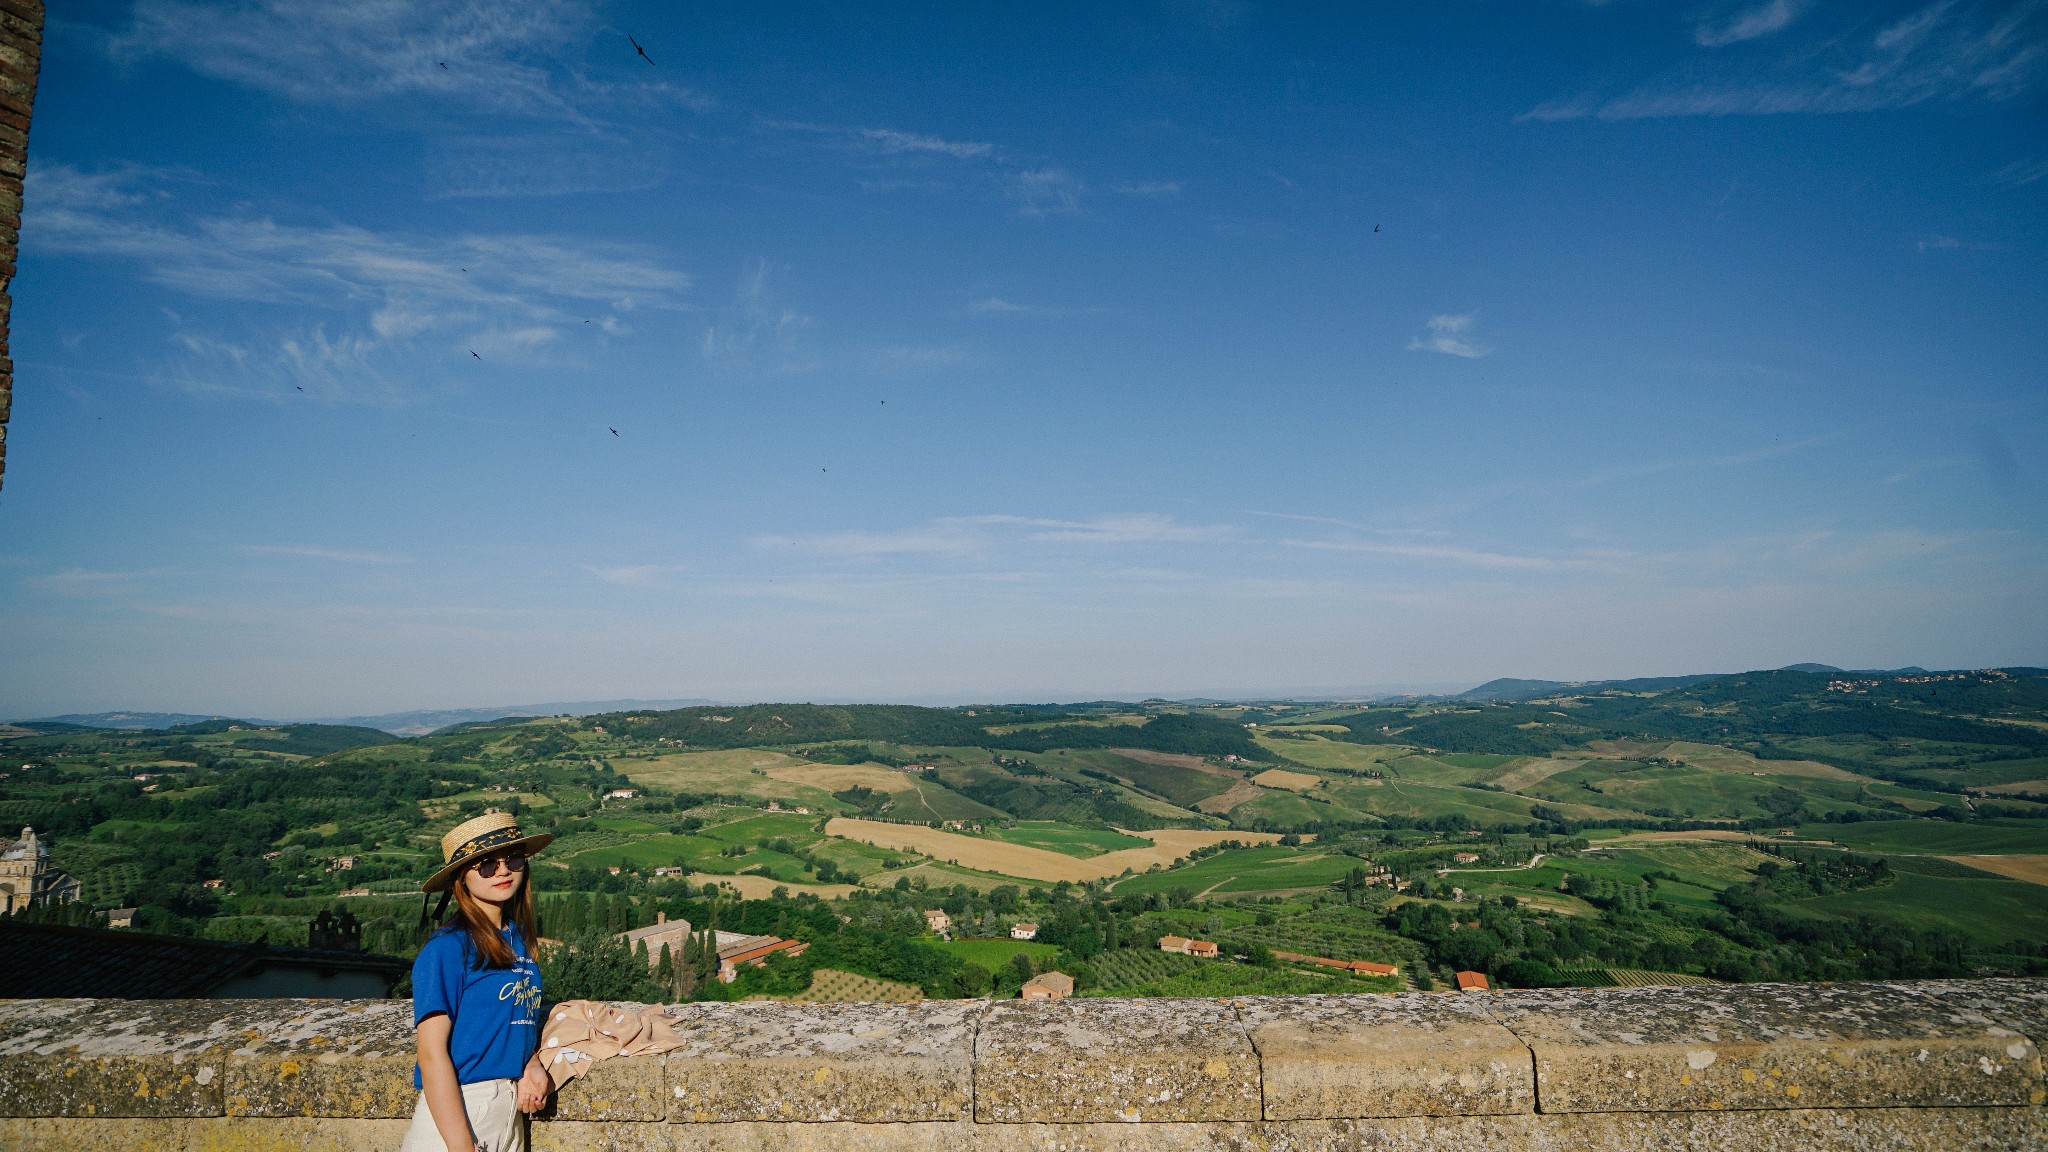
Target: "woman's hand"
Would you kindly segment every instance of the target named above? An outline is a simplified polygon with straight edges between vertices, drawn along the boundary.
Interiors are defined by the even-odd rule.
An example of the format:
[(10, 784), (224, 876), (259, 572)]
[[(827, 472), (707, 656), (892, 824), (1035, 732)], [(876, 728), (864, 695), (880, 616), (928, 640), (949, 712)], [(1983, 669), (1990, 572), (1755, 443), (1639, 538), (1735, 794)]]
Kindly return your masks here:
[(531, 1114), (543, 1108), (552, 1089), (551, 1080), (537, 1059), (529, 1062), (516, 1087), (516, 1104), (521, 1112)]

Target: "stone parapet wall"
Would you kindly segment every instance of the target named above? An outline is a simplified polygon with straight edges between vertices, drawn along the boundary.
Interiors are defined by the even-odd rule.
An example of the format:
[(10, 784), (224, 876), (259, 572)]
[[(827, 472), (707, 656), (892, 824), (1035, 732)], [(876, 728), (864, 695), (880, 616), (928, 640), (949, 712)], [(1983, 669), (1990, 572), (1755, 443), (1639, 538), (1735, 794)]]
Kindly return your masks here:
[(0, 481), (4, 481), (7, 425), (11, 415), (13, 365), (8, 339), (11, 310), (10, 290), (16, 267), (30, 119), (39, 71), (44, 10), (42, 0), (0, 0)]
[[(2034, 1038), (2048, 1036), (2048, 981), (1993, 980), (1188, 1000), (936, 1001), (913, 1004), (694, 1004), (671, 1008), (684, 1045), (668, 1054), (607, 1060), (564, 1090), (532, 1132), (537, 1149), (896, 1152), (1295, 1150), (1678, 1150), (1803, 1149), (2048, 1150), (2042, 1066)], [(0, 1150), (393, 1150), (413, 1109), (411, 1005), (402, 1001), (178, 1001), (0, 1000)]]

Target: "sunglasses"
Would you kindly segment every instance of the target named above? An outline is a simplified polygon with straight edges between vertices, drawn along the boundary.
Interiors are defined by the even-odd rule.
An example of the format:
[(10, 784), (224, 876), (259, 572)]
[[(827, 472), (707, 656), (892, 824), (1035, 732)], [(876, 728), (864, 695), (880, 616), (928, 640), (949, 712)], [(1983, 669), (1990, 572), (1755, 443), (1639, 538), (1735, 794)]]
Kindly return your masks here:
[(509, 873), (523, 872), (527, 866), (527, 857), (520, 853), (509, 853), (485, 858), (474, 866), (476, 873), (483, 878), (490, 878), (496, 875), (501, 862)]

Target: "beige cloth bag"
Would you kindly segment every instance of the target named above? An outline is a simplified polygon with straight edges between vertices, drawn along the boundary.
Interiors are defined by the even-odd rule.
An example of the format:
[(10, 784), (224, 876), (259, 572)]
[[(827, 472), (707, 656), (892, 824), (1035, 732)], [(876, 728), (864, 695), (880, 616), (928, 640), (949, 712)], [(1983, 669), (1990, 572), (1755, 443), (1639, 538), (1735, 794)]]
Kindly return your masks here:
[(683, 1042), (663, 1006), (574, 1000), (557, 1004), (551, 1011), (540, 1041), (539, 1055), (556, 1090), (586, 1072), (593, 1061), (612, 1057), (660, 1053), (680, 1047)]
[[(496, 1079), (461, 1085), (461, 1091), (471, 1131), (487, 1152), (528, 1152), (527, 1119), (517, 1108), (516, 1080)], [(422, 1092), (399, 1152), (472, 1152), (468, 1149), (448, 1150), (435, 1124), (425, 1096)]]

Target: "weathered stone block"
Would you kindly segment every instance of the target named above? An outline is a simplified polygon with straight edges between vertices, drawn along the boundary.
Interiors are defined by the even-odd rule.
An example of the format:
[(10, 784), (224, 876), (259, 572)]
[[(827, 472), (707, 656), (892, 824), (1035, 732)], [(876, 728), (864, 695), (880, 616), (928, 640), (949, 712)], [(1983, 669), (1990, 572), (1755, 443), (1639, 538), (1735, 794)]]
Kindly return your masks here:
[(221, 1115), (225, 1054), (242, 1040), (249, 1001), (159, 1000), (24, 1000), (0, 1002), (0, 1115), (132, 1117), (213, 1116)]
[(412, 1083), (416, 1046), (410, 1001), (272, 1000), (260, 1002), (271, 1010), (263, 1021), (247, 1020), (239, 1045), (226, 1055), (224, 1109), (230, 1116), (410, 1118), (418, 1095)]
[(666, 1152), (679, 1146), (672, 1139), (670, 1126), (661, 1122), (602, 1122), (556, 1120), (535, 1122), (530, 1126), (529, 1145), (531, 1152)]
[(974, 1119), (986, 1123), (1148, 1122), (1258, 1119), (1261, 1101), (1259, 1060), (1228, 1001), (1189, 999), (1112, 1000), (1086, 999), (996, 1003), (984, 1018), (975, 1050)]
[(1237, 1001), (1240, 1019), (1259, 1056), (1263, 1078), (1264, 1118), (1271, 1120), (1524, 1113), (1534, 1111), (1534, 1079), (1530, 1050), (1471, 998), (1420, 993), (1394, 996), (1371, 995), (1260, 997)]
[(567, 1085), (556, 1094), (554, 1116), (561, 1121), (664, 1121), (672, 1110), (664, 1088), (664, 1058), (658, 1054), (627, 1057), (616, 1057), (595, 1063), (583, 1076)]
[(686, 1045), (669, 1053), (666, 1066), (674, 1121), (691, 1123), (753, 1121), (896, 1123), (961, 1119), (970, 1115), (975, 1028), (984, 1006), (977, 1001), (927, 1001), (916, 1003), (689, 1005), (670, 1010)]
[(408, 1121), (287, 1118), (160, 1119), (46, 1119), (0, 1120), (0, 1152), (390, 1152), (400, 1146)]
[(2030, 1042), (2018, 1050), (2009, 1030), (1966, 1021), (1927, 998), (1899, 986), (1867, 984), (1808, 984), (1512, 993), (1487, 997), (1482, 1003), (1535, 1053), (1539, 1108), (1545, 1112), (1843, 1107), (2025, 1105), (2040, 1083), (2040, 1064)]
[[(1983, 1027), (1993, 1036), (2007, 1040), (2007, 1055), (2019, 1061), (2027, 1058), (2020, 1040), (2026, 1040), (2038, 1060), (2042, 1042), (2048, 1038), (2048, 981), (2020, 979), (1992, 979), (1965, 981), (1927, 981), (1901, 985), (1906, 990), (1925, 995), (1965, 1023)], [(2028, 1097), (2031, 1104), (2040, 1105), (2048, 1100), (2048, 1085), (2037, 1081)]]

